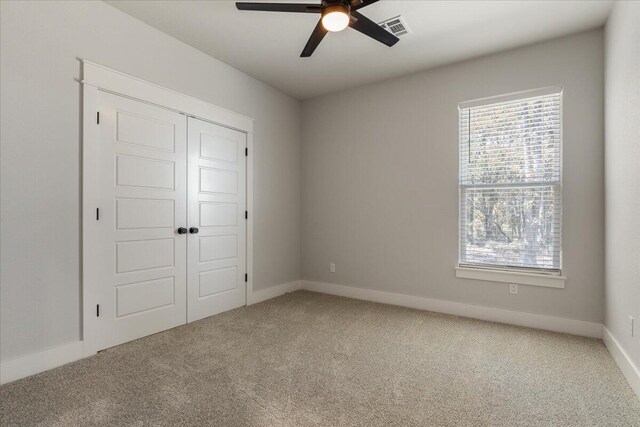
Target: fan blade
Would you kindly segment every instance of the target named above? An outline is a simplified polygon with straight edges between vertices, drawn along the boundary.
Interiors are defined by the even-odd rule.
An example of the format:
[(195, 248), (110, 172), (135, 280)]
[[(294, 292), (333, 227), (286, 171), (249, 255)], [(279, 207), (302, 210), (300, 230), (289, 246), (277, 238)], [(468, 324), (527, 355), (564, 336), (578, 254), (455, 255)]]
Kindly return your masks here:
[(328, 31), (324, 27), (322, 24), (322, 20), (319, 20), (307, 43), (304, 48), (300, 56), (303, 57), (310, 57), (313, 53), (324, 37)]
[(377, 2), (378, 0), (362, 0), (357, 3), (358, 4), (353, 4), (351, 7), (351, 11), (355, 11)]
[(385, 30), (375, 23), (358, 12), (352, 11), (351, 13), (352, 19), (349, 25), (354, 29), (384, 44), (388, 46), (392, 46), (400, 40), (397, 37)]
[(282, 12), (307, 13), (321, 13), (321, 6), (312, 4), (288, 3), (266, 3), (244, 2), (236, 2), (237, 9), (242, 10), (259, 11)]

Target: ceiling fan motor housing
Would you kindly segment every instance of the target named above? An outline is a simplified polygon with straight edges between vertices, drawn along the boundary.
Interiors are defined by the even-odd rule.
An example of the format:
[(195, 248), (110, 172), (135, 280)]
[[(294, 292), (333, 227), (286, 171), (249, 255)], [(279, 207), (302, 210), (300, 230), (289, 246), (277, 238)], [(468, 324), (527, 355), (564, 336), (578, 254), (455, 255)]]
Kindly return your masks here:
[(321, 4), (322, 10), (322, 16), (323, 16), (329, 13), (336, 12), (341, 12), (349, 15), (351, 7), (350, 2), (343, 0), (323, 0)]

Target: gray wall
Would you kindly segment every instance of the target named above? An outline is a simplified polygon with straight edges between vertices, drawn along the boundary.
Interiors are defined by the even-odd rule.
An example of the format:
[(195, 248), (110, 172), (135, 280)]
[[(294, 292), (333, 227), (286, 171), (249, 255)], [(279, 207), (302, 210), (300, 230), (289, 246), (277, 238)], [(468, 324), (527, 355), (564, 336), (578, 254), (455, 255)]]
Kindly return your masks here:
[(81, 339), (81, 261), (80, 257), (81, 157), (80, 121), (81, 89), (79, 82), (80, 64), (76, 58), (85, 58), (255, 118), (255, 289), (300, 279), (300, 107), (299, 102), (229, 66), (158, 31), (101, 2), (2, 2), (0, 6), (1, 24), (1, 135), (1, 318), (1, 358), (5, 360)]
[[(606, 26), (606, 81), (605, 119), (606, 129), (605, 139), (606, 221), (606, 310), (605, 324), (636, 365), (640, 367), (640, 157), (640, 3), (628, 2), (617, 2)], [(635, 337), (631, 337), (628, 319), (629, 315), (635, 316)]]
[[(550, 315), (595, 322), (603, 321), (604, 242), (603, 81), (603, 31), (595, 30), (589, 32), (435, 69), (303, 102), (302, 199), (302, 269), (303, 279)], [(454, 270), (457, 260), (458, 165), (457, 104), (462, 101), (542, 87), (561, 84), (564, 88), (564, 272), (568, 279), (564, 290), (521, 285), (519, 296), (509, 295), (507, 284), (455, 278)], [(336, 262), (336, 274), (330, 274), (329, 262)]]

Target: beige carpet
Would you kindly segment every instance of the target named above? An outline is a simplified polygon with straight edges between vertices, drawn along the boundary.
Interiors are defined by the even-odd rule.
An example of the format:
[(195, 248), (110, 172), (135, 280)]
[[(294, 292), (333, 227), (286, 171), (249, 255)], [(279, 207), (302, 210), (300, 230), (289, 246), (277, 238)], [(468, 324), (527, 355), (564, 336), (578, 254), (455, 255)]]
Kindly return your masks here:
[(301, 291), (249, 307), (245, 307), (108, 350), (94, 357), (0, 387), (0, 421), (3, 425), (217, 425), (302, 426), (306, 425), (385, 426), (399, 425), (476, 426), (554, 425), (559, 426), (640, 426), (640, 404), (600, 340), (509, 326)]

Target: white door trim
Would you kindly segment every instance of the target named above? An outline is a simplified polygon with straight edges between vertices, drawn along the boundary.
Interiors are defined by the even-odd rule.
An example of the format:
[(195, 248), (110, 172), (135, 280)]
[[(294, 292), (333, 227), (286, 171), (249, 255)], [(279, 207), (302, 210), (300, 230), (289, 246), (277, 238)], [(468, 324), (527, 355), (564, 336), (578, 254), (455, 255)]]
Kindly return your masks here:
[(197, 118), (248, 133), (253, 133), (253, 119), (226, 109), (137, 78), (86, 60), (82, 60), (83, 68), (82, 84), (96, 87), (102, 90), (129, 97), (179, 112)]
[(247, 209), (249, 213), (247, 221), (246, 270), (248, 275), (246, 297), (247, 301), (253, 301), (253, 131), (254, 123), (253, 119), (206, 102), (174, 91), (86, 60), (82, 60), (83, 110), (83, 187), (82, 278), (83, 310), (82, 332), (85, 357), (95, 353), (95, 346), (91, 343), (96, 334), (95, 292), (91, 285), (99, 260), (95, 251), (96, 243), (96, 199), (98, 184), (93, 174), (96, 158), (96, 144), (98, 140), (97, 108), (98, 98), (98, 91), (104, 91), (161, 107), (209, 122), (246, 133), (249, 153), (247, 160)]

